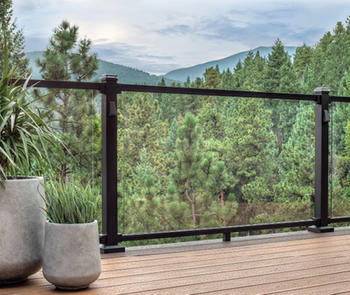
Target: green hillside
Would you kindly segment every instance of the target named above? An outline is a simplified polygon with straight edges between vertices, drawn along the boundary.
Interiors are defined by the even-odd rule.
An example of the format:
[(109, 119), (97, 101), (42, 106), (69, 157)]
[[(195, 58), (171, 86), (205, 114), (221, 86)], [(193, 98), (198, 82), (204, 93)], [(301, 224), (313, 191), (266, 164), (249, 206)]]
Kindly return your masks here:
[[(206, 69), (212, 67), (219, 65), (220, 71), (225, 70), (228, 68), (232, 69), (235, 67), (239, 60), (243, 61), (247, 55), (249, 51), (245, 51), (230, 56), (222, 59), (211, 61), (201, 64), (185, 68), (178, 69), (170, 72), (165, 75), (166, 78), (179, 81), (185, 82), (188, 76), (193, 80), (198, 77), (202, 77)], [(261, 56), (266, 57), (272, 52), (272, 47), (258, 47), (252, 50), (255, 54), (258, 50)], [(285, 49), (289, 55), (293, 56), (297, 47), (291, 46), (286, 46)]]
[[(157, 85), (161, 80), (162, 76), (152, 75), (143, 71), (105, 61), (99, 59), (99, 67), (97, 73), (92, 80), (99, 80), (102, 74), (114, 74), (118, 75), (118, 80), (120, 83), (137, 84)], [(32, 69), (32, 79), (41, 79), (41, 76), (39, 68), (36, 64), (36, 60), (42, 57), (43, 51), (27, 52), (26, 54), (29, 59), (29, 64)], [(169, 84), (173, 81), (172, 80), (166, 79), (166, 83)]]

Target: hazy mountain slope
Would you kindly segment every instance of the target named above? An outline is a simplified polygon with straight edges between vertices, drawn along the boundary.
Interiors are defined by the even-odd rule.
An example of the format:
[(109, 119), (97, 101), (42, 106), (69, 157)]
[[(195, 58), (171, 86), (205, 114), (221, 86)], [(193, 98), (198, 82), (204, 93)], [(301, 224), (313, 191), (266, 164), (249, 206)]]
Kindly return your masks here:
[[(151, 75), (143, 71), (105, 61), (98, 59), (99, 67), (97, 73), (92, 80), (100, 79), (101, 75), (106, 74), (118, 74), (118, 81), (121, 83), (135, 84), (139, 84), (156, 85), (160, 81), (162, 77), (160, 76)], [(36, 64), (36, 60), (39, 58), (42, 58), (42, 51), (38, 51), (32, 52), (25, 53), (29, 59), (29, 64), (32, 69), (32, 79), (41, 79), (41, 76), (39, 68)], [(169, 84), (173, 81), (166, 79), (167, 84)]]
[[(206, 69), (210, 67), (214, 67), (218, 64), (221, 71), (230, 68), (231, 70), (235, 67), (239, 60), (243, 61), (247, 55), (249, 51), (245, 51), (230, 56), (222, 59), (211, 61), (201, 64), (185, 68), (183, 68), (171, 71), (165, 75), (166, 78), (180, 81), (185, 82), (188, 76), (193, 80), (197, 77), (202, 77)], [(252, 50), (255, 54), (258, 50), (260, 55), (266, 57), (272, 52), (272, 47), (259, 47)], [(297, 47), (291, 46), (286, 46), (285, 49), (289, 55), (293, 56), (295, 52)]]

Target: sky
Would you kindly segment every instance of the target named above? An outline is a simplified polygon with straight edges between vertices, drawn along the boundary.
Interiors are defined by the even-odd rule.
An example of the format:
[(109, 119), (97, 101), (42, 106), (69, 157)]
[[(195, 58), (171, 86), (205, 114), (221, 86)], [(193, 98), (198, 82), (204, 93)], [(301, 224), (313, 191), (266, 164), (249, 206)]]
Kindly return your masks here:
[(99, 58), (115, 63), (137, 68), (153, 74), (163, 74), (175, 69), (226, 57), (234, 54), (261, 46), (272, 46), (276, 39), (280, 38), (285, 46), (299, 46), (305, 43), (311, 46), (317, 43), (324, 33), (333, 29), (338, 21), (344, 22), (350, 14), (350, 0), (344, 0), (275, 0), (271, 1), (257, 0), (136, 0), (13, 0), (14, 15), (17, 26), (23, 30), (26, 43), (26, 51), (44, 51), (54, 30), (64, 19), (79, 27), (79, 37), (92, 39), (93, 45), (92, 51), (97, 52)]

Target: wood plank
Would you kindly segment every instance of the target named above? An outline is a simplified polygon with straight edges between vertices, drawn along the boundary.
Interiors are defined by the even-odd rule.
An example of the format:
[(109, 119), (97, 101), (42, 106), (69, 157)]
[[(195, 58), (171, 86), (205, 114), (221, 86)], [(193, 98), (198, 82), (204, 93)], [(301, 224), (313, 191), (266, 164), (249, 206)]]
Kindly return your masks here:
[(165, 259), (158, 260), (156, 259), (137, 262), (139, 261), (135, 261), (124, 263), (122, 259), (116, 263), (110, 264), (111, 263), (105, 264), (107, 270), (113, 270), (137, 268), (143, 268), (166, 265), (172, 264), (193, 263), (205, 260), (214, 262), (219, 259), (240, 258), (245, 257), (244, 261), (251, 259), (255, 259), (255, 257), (264, 257), (271, 255), (271, 251), (275, 257), (294, 256), (301, 251), (310, 254), (315, 253), (319, 253), (319, 251), (333, 249), (339, 249), (339, 251), (347, 251), (350, 246), (350, 242), (341, 245), (337, 242), (327, 241), (327, 242), (315, 245), (299, 245), (287, 247), (280, 249), (275, 249), (272, 251), (269, 249), (264, 249), (250, 250), (246, 252), (236, 251), (233, 247), (231, 252), (221, 253), (215, 252), (210, 255), (206, 255), (185, 257), (174, 257), (164, 260)]
[[(299, 294), (346, 294), (350, 289), (350, 258), (347, 254), (350, 249), (350, 235), (345, 236), (330, 236), (318, 238), (269, 243), (264, 244), (180, 252), (155, 255), (106, 258), (102, 259), (102, 267), (103, 271), (99, 279), (90, 288), (78, 293), (83, 295), (138, 294), (148, 295), (155, 294)], [(0, 287), (0, 295), (49, 294), (55, 294), (54, 287), (45, 280), (40, 272), (30, 277), (26, 284), (10, 288)], [(78, 294), (75, 292), (65, 292), (64, 294)]]
[[(227, 295), (246, 295), (267, 294), (278, 291), (286, 290), (287, 288), (291, 289), (301, 285), (306, 287), (310, 286), (321, 287), (320, 279), (324, 283), (331, 283), (346, 282), (350, 288), (350, 271), (345, 272), (340, 272), (332, 274), (321, 274), (317, 272), (312, 275), (305, 273), (305, 277), (294, 279), (288, 278), (288, 276), (285, 278), (281, 276), (278, 280), (275, 275), (275, 282), (269, 279), (265, 280), (252, 280), (245, 285), (235, 281), (219, 281), (196, 285), (192, 284), (175, 288), (167, 289), (155, 288), (151, 291), (143, 291), (131, 293), (126, 292), (124, 293), (114, 293), (114, 289), (109, 289), (113, 292), (109, 294), (157, 295), (189, 294), (204, 294)], [(103, 289), (106, 293), (101, 293), (101, 295), (107, 295), (109, 290)], [(321, 294), (324, 295), (323, 291), (318, 291), (317, 295)], [(310, 294), (304, 291), (303, 295)]]
[(350, 241), (350, 236), (337, 236), (336, 241), (334, 236), (330, 237), (323, 237), (303, 240), (271, 243), (266, 243), (264, 244), (235, 247), (219, 248), (215, 249), (197, 250), (189, 251), (185, 252), (181, 252), (162, 254), (154, 254), (143, 256), (126, 256), (107, 258), (102, 259), (102, 264), (112, 264), (116, 262), (116, 261), (121, 262), (135, 262), (150, 261), (179, 257), (191, 257), (207, 255), (217, 255), (229, 253), (232, 253), (232, 250), (238, 253), (242, 253), (242, 254), (246, 251), (252, 250), (254, 253), (257, 249), (261, 250), (282, 249), (286, 247), (294, 246), (315, 245), (323, 245), (328, 242), (339, 244), (348, 244)]
[[(220, 290), (224, 287), (225, 288), (235, 289), (235, 295), (238, 288), (251, 287), (256, 290), (260, 290), (260, 285), (264, 285), (274, 283), (281, 291), (281, 286), (286, 282), (301, 280), (307, 281), (307, 285), (314, 281), (320, 282), (320, 277), (326, 277), (333, 281), (338, 278), (342, 280), (349, 279), (350, 275), (350, 263), (344, 263), (342, 264), (309, 268), (302, 267), (300, 270), (296, 269), (287, 270), (279, 269), (271, 273), (264, 273), (263, 269), (259, 272), (237, 274), (236, 272), (216, 273), (205, 275), (171, 279), (172, 280), (160, 280), (137, 283), (120, 284), (112, 280), (101, 280), (95, 283), (92, 287), (98, 290), (98, 294), (142, 294), (146, 295), (155, 294), (189, 294), (195, 290), (197, 293)], [(46, 294), (46, 291), (40, 291), (36, 294)], [(291, 286), (296, 286), (296, 282)]]
[[(227, 265), (231, 265), (233, 269), (239, 270), (240, 269), (244, 270), (245, 268), (252, 269), (266, 266), (270, 264), (274, 265), (286, 257), (278, 255), (276, 260), (276, 254), (269, 254), (265, 256), (257, 258), (252, 256), (249, 261), (250, 265), (246, 266), (247, 261), (245, 261), (246, 257), (227, 259), (217, 261), (217, 265), (220, 269), (221, 264)], [(330, 255), (333, 259), (336, 257), (344, 257), (344, 253), (350, 250), (350, 246), (345, 249), (341, 248), (342, 251), (335, 251), (339, 254), (335, 255), (334, 251), (340, 248), (334, 248), (330, 250), (326, 247), (327, 252), (324, 254), (320, 251), (316, 253), (311, 253), (312, 257), (310, 255), (309, 251), (299, 251), (295, 252), (295, 255), (289, 256), (286, 258), (290, 261), (298, 261), (298, 256), (300, 261), (311, 261), (313, 258), (317, 260), (317, 258), (326, 258)], [(198, 271), (199, 268), (203, 268), (208, 271), (213, 267), (213, 263), (204, 260), (197, 263), (191, 262), (187, 263), (187, 269), (193, 269), (194, 267)], [(156, 276), (165, 271), (169, 271), (169, 269), (172, 265), (170, 264), (168, 265), (162, 265), (157, 267), (157, 272), (152, 275)], [(137, 276), (139, 277), (140, 275), (149, 273), (149, 268), (139, 267), (141, 268), (137, 268), (138, 272)], [(177, 270), (182, 271), (186, 269), (183, 264), (173, 264), (174, 268), (170, 269), (172, 271)], [(135, 273), (130, 273), (130, 269), (124, 270), (124, 275), (126, 274), (127, 278), (131, 280), (131, 276), (136, 275)], [(42, 279), (39, 285), (47, 285), (46, 280)], [(105, 267), (110, 267), (110, 265), (102, 265), (103, 269), (103, 273), (107, 272)], [(112, 279), (119, 276), (111, 276)], [(120, 273), (120, 271), (116, 271), (116, 273)], [(258, 265), (259, 261), (261, 263)], [(132, 269), (132, 271), (136, 269)], [(101, 285), (98, 287), (102, 287)]]
[[(317, 295), (336, 294), (350, 294), (350, 278), (346, 278), (347, 273), (346, 275), (337, 275), (337, 281), (334, 276), (323, 276), (319, 278), (308, 278), (304, 279), (287, 281), (282, 283), (276, 283), (243, 288), (239, 288), (233, 289), (229, 288), (224, 290), (216, 290), (212, 292), (203, 292), (199, 293), (195, 292), (190, 294), (213, 295), (233, 295), (231, 294), (240, 295), (252, 295), (258, 294), (265, 295), (270, 294), (297, 295), (308, 295), (313, 294)], [(345, 277), (345, 279), (341, 280), (341, 277)], [(320, 278), (322, 280), (320, 283)]]

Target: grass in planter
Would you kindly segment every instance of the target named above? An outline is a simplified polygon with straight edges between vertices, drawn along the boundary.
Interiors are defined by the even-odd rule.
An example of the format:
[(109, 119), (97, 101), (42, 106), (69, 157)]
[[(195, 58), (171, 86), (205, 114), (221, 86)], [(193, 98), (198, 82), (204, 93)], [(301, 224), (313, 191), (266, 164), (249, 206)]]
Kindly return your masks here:
[(49, 181), (45, 183), (45, 196), (44, 198), (46, 206), (45, 212), (48, 220), (53, 223), (73, 224), (76, 223), (88, 223), (98, 219), (100, 210), (101, 197), (89, 184), (84, 187), (79, 181), (72, 181), (64, 183), (58, 181)]

